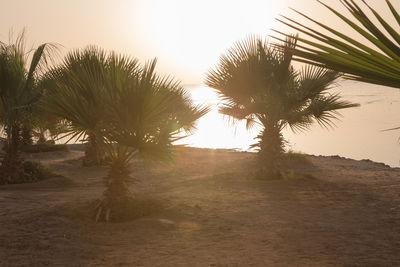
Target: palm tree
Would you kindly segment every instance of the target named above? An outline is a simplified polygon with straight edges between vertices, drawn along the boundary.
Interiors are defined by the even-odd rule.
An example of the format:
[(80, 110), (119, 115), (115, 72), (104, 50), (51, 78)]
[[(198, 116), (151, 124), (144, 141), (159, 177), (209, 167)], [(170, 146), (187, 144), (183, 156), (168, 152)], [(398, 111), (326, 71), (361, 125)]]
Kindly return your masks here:
[(96, 146), (97, 154), (102, 154), (106, 156), (109, 168), (105, 181), (106, 188), (102, 199), (97, 208), (96, 220), (114, 218), (118, 217), (118, 213), (130, 200), (126, 183), (130, 178), (129, 162), (131, 158), (137, 155), (153, 160), (165, 160), (169, 158), (173, 149), (172, 143), (176, 140), (183, 137), (185, 133), (193, 129), (195, 121), (207, 112), (207, 108), (193, 105), (189, 97), (180, 84), (172, 79), (161, 77), (155, 73), (156, 59), (143, 66), (138, 65), (137, 60), (129, 57), (105, 52), (97, 48), (92, 47), (81, 51), (76, 51), (66, 59), (61, 67), (52, 70), (47, 77), (49, 89), (45, 99), (45, 105), (46, 109), (69, 122), (67, 131), (73, 136), (86, 135), (93, 136), (90, 141), (96, 140)]
[[(105, 67), (107, 54), (104, 50), (92, 46), (82, 50), (76, 50), (68, 53), (62, 63), (48, 72), (45, 81), (41, 84), (46, 88), (46, 93), (43, 104), (44, 109), (58, 117), (65, 119), (67, 123), (65, 126), (65, 133), (64, 137), (69, 137), (69, 140), (75, 139), (79, 140), (83, 139), (87, 141), (85, 150), (84, 165), (99, 164), (102, 162), (103, 158), (99, 147), (104, 140), (102, 138), (103, 122), (106, 110), (105, 108), (106, 94), (104, 77), (103, 72)], [(131, 71), (135, 71), (137, 67), (136, 61), (132, 61), (130, 67)]]
[[(25, 34), (23, 30), (13, 43), (11, 33), (9, 44), (0, 42), (0, 122), (4, 129), (5, 136), (3, 149), (5, 153), (2, 159), (0, 169), (0, 183), (14, 183), (21, 182), (24, 176), (24, 171), (22, 167), (22, 160), (19, 155), (21, 143), (21, 129), (38, 101), (41, 95), (36, 85), (42, 74), (48, 62), (51, 51), (54, 46), (49, 44), (42, 44), (36, 49), (27, 52), (25, 49)], [(28, 59), (32, 56), (30, 64), (28, 67)]]
[(288, 125), (293, 130), (305, 130), (315, 121), (324, 126), (332, 126), (332, 121), (338, 114), (336, 110), (358, 106), (355, 104), (341, 100), (337, 94), (330, 94), (328, 91), (339, 76), (336, 72), (317, 67), (306, 66), (300, 71), (296, 71), (291, 65), (292, 53), (297, 41), (293, 38), (288, 38), (282, 48), (270, 45), (259, 38), (251, 38), (239, 43), (222, 56), (216, 70), (211, 70), (207, 75), (206, 84), (216, 90), (222, 101), (220, 113), (230, 116), (236, 120), (246, 120), (247, 129), (258, 123), (263, 129), (257, 137), (258, 142), (252, 146), (259, 148), (259, 157), (263, 173), (268, 176), (274, 176), (279, 175), (279, 164), (285, 142), (281, 132)]
[(103, 200), (98, 207), (96, 220), (101, 219), (102, 213), (108, 222), (111, 210), (117, 214), (129, 199), (126, 183), (130, 178), (129, 161), (134, 155), (140, 155), (144, 158), (154, 161), (164, 161), (170, 159), (173, 151), (173, 142), (183, 137), (193, 129), (196, 121), (208, 111), (208, 107), (195, 106), (188, 95), (178, 81), (160, 76), (155, 72), (156, 60), (152, 60), (140, 68), (140, 72), (132, 72), (125, 66), (130, 64), (130, 60), (112, 53), (108, 60), (107, 69), (105, 73), (106, 87), (109, 93), (106, 119), (104, 133), (107, 155), (110, 159), (109, 171), (105, 181), (107, 185)]
[[(372, 13), (376, 20), (374, 22), (354, 0), (342, 0), (342, 5), (349, 11), (349, 15), (344, 14), (319, 1), (323, 5), (339, 18), (353, 29), (365, 41), (359, 41), (336, 30), (336, 26), (330, 27), (300, 12), (295, 10), (299, 14), (315, 25), (323, 28), (325, 32), (315, 30), (285, 16), (278, 20), (284, 24), (310, 37), (306, 39), (298, 37), (299, 46), (293, 51), (296, 60), (324, 67), (344, 73), (346, 78), (359, 81), (393, 87), (400, 88), (400, 36), (397, 30), (392, 27), (382, 16), (364, 1), (362, 1), (367, 9)], [(389, 0), (385, 0), (393, 16), (395, 22), (400, 25), (400, 16)], [(281, 32), (275, 31), (281, 34), (288, 35)]]

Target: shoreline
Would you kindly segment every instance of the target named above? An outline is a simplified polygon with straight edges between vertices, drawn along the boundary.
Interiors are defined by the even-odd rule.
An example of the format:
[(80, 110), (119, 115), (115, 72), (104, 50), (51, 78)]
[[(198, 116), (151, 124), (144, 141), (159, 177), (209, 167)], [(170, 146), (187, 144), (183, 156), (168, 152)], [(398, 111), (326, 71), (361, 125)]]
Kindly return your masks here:
[[(303, 155), (313, 157), (318, 157), (349, 160), (361, 162), (365, 162), (370, 163), (384, 167), (392, 168), (393, 169), (400, 169), (400, 165), (399, 167), (395, 166), (394, 167), (387, 164), (383, 162), (376, 161), (369, 159), (356, 159), (338, 155), (324, 155), (318, 154), (320, 155), (304, 153), (299, 151), (288, 151), (288, 153), (302, 154)], [(237, 148), (209, 148), (205, 147), (183, 146), (179, 146), (188, 149), (193, 149), (217, 151), (235, 152), (244, 153), (257, 153), (256, 151), (252, 151), (244, 150)], [(70, 150), (77, 151), (84, 151), (84, 144), (67, 144), (67, 145)]]

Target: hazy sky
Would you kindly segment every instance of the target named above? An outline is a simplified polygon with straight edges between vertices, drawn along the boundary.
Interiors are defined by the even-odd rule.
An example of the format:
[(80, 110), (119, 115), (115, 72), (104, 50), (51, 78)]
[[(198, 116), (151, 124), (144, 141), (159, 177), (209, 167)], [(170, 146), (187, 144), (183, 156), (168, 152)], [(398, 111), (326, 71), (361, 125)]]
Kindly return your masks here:
[[(159, 72), (172, 75), (186, 83), (201, 83), (205, 72), (217, 62), (220, 55), (236, 41), (242, 39), (250, 34), (258, 34), (264, 36), (271, 34), (270, 28), (281, 29), (281, 25), (273, 19), (280, 13), (293, 18), (299, 18), (288, 7), (293, 7), (329, 24), (341, 26), (336, 18), (314, 0), (286, 0), (280, 1), (260, 0), (113, 0), (0, 0), (1, 5), (0, 26), (0, 41), (7, 41), (9, 29), (13, 28), (17, 33), (25, 26), (27, 30), (29, 46), (46, 42), (54, 42), (63, 45), (62, 54), (73, 48), (81, 48), (93, 43), (106, 49), (124, 53), (139, 58), (142, 62), (157, 56)], [(384, 11), (389, 14), (384, 0), (369, 1), (379, 11)], [(329, 4), (336, 7), (340, 6), (339, 0), (324, 0)], [(398, 9), (400, 1), (392, 1)]]

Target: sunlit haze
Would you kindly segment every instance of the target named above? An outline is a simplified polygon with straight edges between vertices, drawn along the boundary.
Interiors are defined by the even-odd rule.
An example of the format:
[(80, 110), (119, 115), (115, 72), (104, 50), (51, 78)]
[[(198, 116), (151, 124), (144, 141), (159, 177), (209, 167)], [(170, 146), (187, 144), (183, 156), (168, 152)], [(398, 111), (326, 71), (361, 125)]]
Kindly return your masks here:
[[(198, 146), (217, 147), (235, 147), (246, 149), (253, 141), (254, 132), (239, 131), (234, 136), (234, 128), (216, 112), (218, 100), (210, 88), (201, 87), (206, 72), (217, 64), (220, 55), (236, 42), (250, 35), (268, 36), (275, 35), (270, 29), (280, 30), (293, 33), (274, 19), (281, 14), (303, 21), (290, 7), (297, 9), (325, 23), (339, 27), (345, 32), (349, 29), (325, 8), (315, 0), (286, 0), (282, 1), (252, 0), (205, 0), (201, 1), (183, 0), (119, 0), (115, 1), (97, 0), (80, 1), (82, 0), (59, 1), (43, 0), (33, 1), (27, 0), (23, 1), (3, 0), (0, 28), (0, 41), (7, 41), (10, 29), (17, 33), (26, 28), (28, 45), (36, 45), (46, 41), (61, 44), (60, 52), (61, 56), (73, 48), (81, 48), (92, 44), (137, 58), (142, 62), (157, 57), (158, 61), (157, 72), (175, 77), (190, 89), (197, 103), (205, 102), (212, 105), (214, 110), (199, 122), (197, 136), (189, 138), (187, 142)], [(332, 149), (327, 152), (321, 150), (319, 145), (308, 141), (300, 148), (311, 154), (312, 147), (315, 153), (338, 153), (333, 145), (328, 145)], [(384, 0), (369, 2), (385, 17), (392, 18)], [(339, 1), (324, 1), (339, 10), (343, 10)], [(291, 142), (296, 143), (302, 138), (290, 135)], [(388, 128), (398, 126), (394, 121), (386, 123)], [(400, 7), (400, 2), (392, 1), (396, 9)], [(395, 166), (398, 159), (392, 159), (391, 164)], [(396, 147), (396, 140), (391, 140), (391, 144)], [(347, 86), (342, 86), (341, 90), (345, 91)], [(339, 129), (342, 124), (338, 121), (337, 125)], [(354, 156), (362, 158), (363, 154)], [(396, 139), (394, 133), (391, 138)]]
[[(221, 0), (217, 1), (209, 0), (198, 1), (190, 0), (119, 0), (115, 1), (97, 0), (86, 0), (54, 1), (48, 0), (32, 1), (26, 0), (22, 1), (3, 0), (0, 28), (0, 40), (7, 40), (10, 28), (18, 32), (25, 26), (28, 34), (28, 43), (35, 44), (46, 42), (54, 42), (62, 45), (62, 54), (73, 48), (81, 48), (91, 44), (98, 45), (106, 49), (128, 54), (143, 61), (156, 57), (159, 59), (158, 68), (161, 73), (174, 76), (186, 84), (201, 84), (206, 71), (217, 63), (219, 56), (236, 42), (252, 34), (264, 36), (272, 34), (271, 28), (280, 30), (285, 28), (274, 19), (280, 14), (289, 15), (293, 18), (301, 18), (288, 8), (291, 7), (302, 11), (326, 22), (334, 23), (339, 21), (315, 0), (286, 0), (282, 1), (252, 0)], [(384, 0), (373, 5), (387, 13)], [(339, 1), (330, 4), (341, 9)]]
[(226, 0), (218, 1), (191, 1), (181, 0), (163, 1), (159, 0), (141, 1), (130, 1), (126, 0), (112, 1), (56, 1), (44, 0), (40, 1), (2, 1), (2, 22), (0, 28), (0, 40), (6, 39), (10, 28), (17, 32), (26, 27), (30, 41), (37, 43), (46, 42), (55, 42), (64, 46), (64, 52), (72, 48), (77, 48), (92, 44), (131, 55), (142, 60), (147, 60), (157, 56), (159, 60), (158, 66), (161, 72), (172, 75), (186, 83), (202, 83), (203, 73), (216, 63), (221, 53), (225, 51), (234, 42), (250, 34), (266, 35), (274, 24), (274, 17), (285, 8), (285, 1), (273, 2), (257, 0), (241, 1), (230, 1)]

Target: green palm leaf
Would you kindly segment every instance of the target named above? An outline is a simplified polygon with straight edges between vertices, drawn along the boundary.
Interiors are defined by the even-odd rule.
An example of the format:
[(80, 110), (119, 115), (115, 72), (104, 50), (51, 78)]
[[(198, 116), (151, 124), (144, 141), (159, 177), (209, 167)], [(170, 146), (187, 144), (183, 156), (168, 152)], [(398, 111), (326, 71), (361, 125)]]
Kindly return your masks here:
[[(296, 12), (314, 24), (320, 26), (335, 37), (329, 37), (325, 34), (295, 21), (285, 16), (278, 20), (308, 36), (310, 38), (298, 38), (299, 45), (294, 51), (295, 59), (304, 62), (328, 68), (345, 73), (345, 78), (376, 84), (400, 88), (400, 36), (394, 28), (376, 11), (364, 1), (362, 1), (368, 10), (371, 11), (377, 22), (372, 21), (358, 4), (353, 0), (342, 0), (342, 4), (352, 16), (353, 20), (342, 14), (328, 5), (318, 1), (334, 14), (353, 29), (361, 37), (371, 44), (375, 49), (368, 45), (360, 42), (324, 24), (317, 21), (298, 11)], [(394, 17), (399, 24), (400, 16), (389, 0), (386, 2)]]

